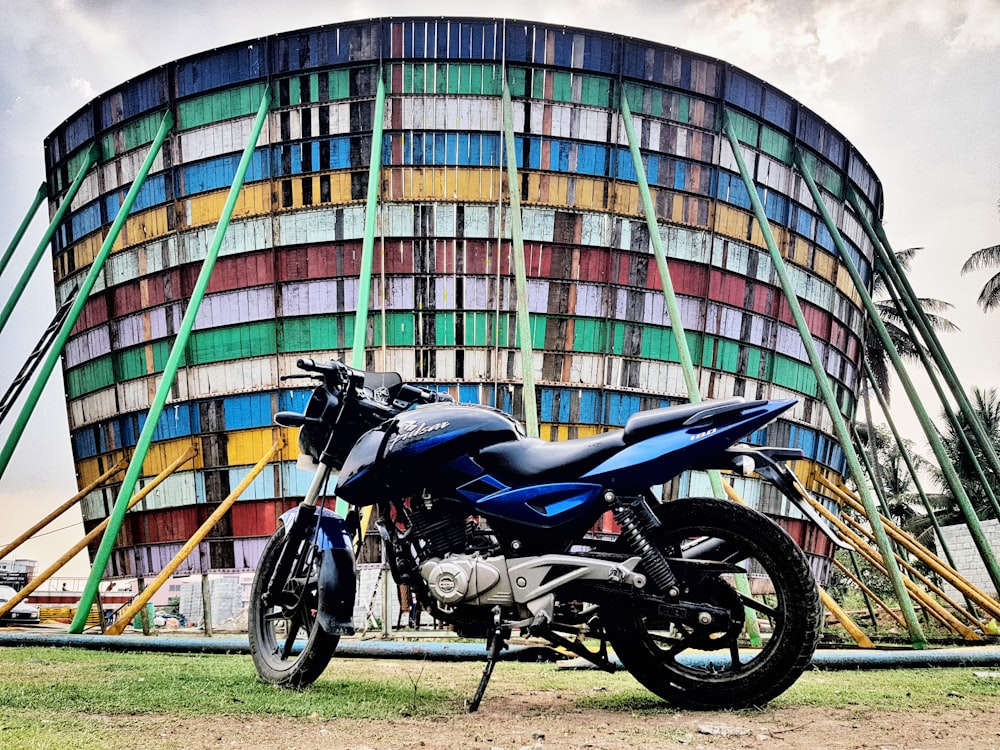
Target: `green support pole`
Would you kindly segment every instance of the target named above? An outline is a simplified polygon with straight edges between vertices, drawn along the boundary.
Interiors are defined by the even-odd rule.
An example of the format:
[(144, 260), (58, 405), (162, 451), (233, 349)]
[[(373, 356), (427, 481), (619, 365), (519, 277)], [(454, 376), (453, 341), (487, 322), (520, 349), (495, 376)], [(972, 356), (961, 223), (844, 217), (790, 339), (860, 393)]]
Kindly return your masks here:
[[(637, 139), (635, 134), (631, 111), (627, 100), (626, 91), (623, 85), (621, 92), (621, 101), (620, 105), (645, 216), (646, 223), (661, 281), (670, 321), (671, 330), (679, 351), (680, 361), (690, 402), (701, 402), (701, 396), (687, 339), (668, 266), (657, 219)], [(720, 473), (714, 470), (708, 472), (714, 495), (720, 499), (725, 497)]]
[[(863, 362), (867, 379), (870, 387), (875, 394), (881, 410), (900, 451), (901, 456), (934, 529), (935, 534), (950, 567), (957, 570), (953, 557), (945, 539), (939, 523), (920, 480), (919, 475), (893, 419), (884, 396), (878, 388), (869, 361), (865, 358)], [(971, 611), (975, 611), (973, 603), (966, 596), (966, 601)]]
[(870, 320), (891, 361), (938, 462), (942, 472), (966, 519), (972, 537), (994, 585), (1000, 592), (1000, 568), (980, 525), (968, 496), (945, 450), (937, 430), (924, 408), (914, 385), (885, 327), (835, 224), (830, 216), (814, 181), (811, 168), (801, 152), (796, 150), (796, 161), (807, 184), (813, 199), (836, 245), (842, 265), (848, 272), (861, 298)]
[(927, 643), (894, 557), (893, 552), (875, 504), (864, 480), (864, 475), (848, 429), (800, 306), (783, 259), (772, 234), (768, 220), (756, 188), (747, 169), (736, 133), (727, 111), (723, 111), (723, 116), (726, 133), (771, 257), (773, 265), (806, 350), (823, 399), (827, 406), (852, 477), (856, 483), (878, 547), (903, 614), (914, 648), (925, 648)]
[(91, 291), (99, 277), (114, 244), (165, 138), (173, 126), (173, 115), (168, 111), (164, 116), (147, 156), (126, 196), (112, 225), (86, 276), (37, 376), (30, 392), (15, 422), (0, 454), (0, 478), (5, 473), (13, 453), (55, 367), (76, 322), (82, 312)]
[[(1000, 519), (1000, 504), (991, 482), (987, 478), (983, 467), (970, 442), (963, 425), (959, 422), (940, 381), (936, 370), (929, 360), (923, 347), (917, 346), (916, 352), (939, 399), (945, 416), (953, 427), (961, 448), (967, 456), (991, 507), (995, 518)], [(905, 313), (905, 304), (892, 283), (886, 283), (886, 287), (910, 338), (919, 344), (919, 340), (911, 322), (911, 316)], [(978, 523), (978, 515), (975, 522)]]
[(873, 227), (860, 200), (853, 190), (848, 190), (847, 196), (858, 218), (874, 246), (890, 283), (886, 287), (894, 286), (906, 301), (908, 310), (918, 328), (967, 421), (982, 449), (983, 454), (995, 476), (1000, 476), (1000, 458), (967, 396), (955, 371), (934, 330), (930, 325), (906, 274), (895, 255), (880, 222)]
[(19, 300), (30, 278), (34, 272), (55, 232), (70, 207), (72, 201), (91, 167), (99, 161), (100, 151), (96, 144), (92, 144), (88, 149), (84, 159), (73, 182), (68, 190), (23, 273), (13, 289), (9, 298), (0, 315), (0, 331), (1, 333)]
[(42, 182), (36, 193), (34, 200), (11, 241), (0, 262), (0, 276), (1, 276), (24, 234), (34, 217), (43, 200), (47, 197), (47, 190), (46, 183)]
[[(672, 333), (677, 345), (689, 401), (696, 404), (702, 400), (685, 331), (670, 274), (665, 252), (640, 150), (638, 140), (635, 136), (632, 114), (627, 100), (626, 89), (622, 85), (620, 100), (621, 115), (624, 122), (648, 230), (662, 285)], [(745, 623), (751, 646), (760, 647), (762, 643), (756, 612), (751, 608), (745, 607)], [(714, 496), (722, 500), (726, 497), (720, 471), (708, 470), (708, 475)], [(734, 579), (740, 594), (750, 596), (750, 585), (745, 575), (739, 575)]]
[(112, 551), (126, 513), (127, 507), (155, 432), (157, 424), (181, 361), (232, 215), (271, 103), (271, 91), (269, 86), (264, 92), (249, 139), (245, 147), (215, 232), (167, 361), (113, 509), (81, 598), (80, 605), (68, 632), (75, 634), (82, 632)]
[(380, 72), (376, 94), (368, 184), (361, 266), (351, 361), (351, 366), (359, 370), (365, 370), (365, 351), (374, 250), (374, 244), (378, 204), (385, 94), (383, 79)]
[(533, 356), (524, 254), (523, 234), (515, 144), (513, 129), (513, 115), (511, 97), (505, 77), (502, 90), (503, 114), (512, 234), (512, 256), (515, 274), (515, 285), (517, 297), (517, 309), (516, 313), (522, 361), (522, 396), (527, 436), (538, 437), (539, 429), (533, 369)]

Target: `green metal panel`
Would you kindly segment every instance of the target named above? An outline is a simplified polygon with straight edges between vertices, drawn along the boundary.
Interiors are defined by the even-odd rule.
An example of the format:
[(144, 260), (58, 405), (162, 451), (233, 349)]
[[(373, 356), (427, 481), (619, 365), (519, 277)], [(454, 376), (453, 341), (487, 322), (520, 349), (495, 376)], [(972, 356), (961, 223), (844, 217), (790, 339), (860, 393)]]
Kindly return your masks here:
[(464, 317), (464, 346), (487, 346), (489, 333), (489, 314), (481, 312), (474, 312), (472, 313), (466, 313)]
[(134, 379), (147, 375), (145, 352), (145, 346), (137, 346), (118, 352), (113, 355), (114, 370), (119, 381)]
[(312, 73), (309, 77), (309, 102), (319, 102), (319, 73)]
[(189, 129), (214, 122), (255, 113), (267, 84), (259, 83), (209, 94), (181, 102), (177, 106), (179, 130)]
[(750, 145), (756, 145), (758, 141), (759, 126), (757, 122), (748, 117), (738, 113), (729, 111), (728, 115), (733, 127), (739, 140)]
[(300, 79), (297, 75), (288, 79), (289, 97), (289, 105), (298, 105), (302, 103)]
[(760, 147), (763, 152), (787, 164), (791, 164), (794, 158), (791, 140), (786, 136), (778, 131), (766, 126), (761, 127)]
[(436, 344), (439, 346), (455, 346), (455, 313), (449, 312), (444, 313), (437, 313), (435, 317), (435, 324)]
[(154, 112), (126, 125), (121, 128), (122, 150), (115, 151), (115, 132), (110, 132), (102, 137), (102, 158), (106, 160), (148, 144), (152, 142), (156, 136), (162, 117), (161, 112)]
[[(414, 327), (414, 313), (386, 313), (385, 338), (385, 346), (415, 346)], [(374, 328), (374, 345), (380, 347), (383, 343), (382, 326), (377, 324)]]
[(525, 96), (529, 70), (519, 67), (510, 67), (507, 72), (508, 89), (510, 89), (511, 95), (521, 97)]
[(604, 344), (607, 334), (607, 325), (605, 320), (586, 318), (576, 318), (574, 324), (573, 352), (601, 353), (604, 349)]
[(278, 351), (283, 353), (337, 349), (345, 348), (353, 338), (354, 315), (340, 315), (311, 316), (302, 318), (289, 318), (282, 320)]
[(350, 70), (346, 69), (337, 69), (329, 72), (328, 90), (329, 100), (345, 99), (350, 97)]
[[(556, 101), (567, 102), (572, 102), (572, 75), (567, 72), (552, 72), (553, 86), (552, 99)], [(536, 73), (536, 78), (543, 79), (542, 75)]]
[(111, 356), (103, 356), (72, 369), (66, 373), (66, 387), (68, 398), (73, 399), (86, 394), (112, 385), (115, 381)]
[(585, 75), (587, 76), (581, 76), (582, 82), (580, 103), (586, 105), (603, 107), (606, 108), (610, 106), (611, 94), (611, 81), (603, 77)]
[(272, 320), (196, 332), (192, 334), (186, 352), (189, 365), (196, 365), (255, 356), (262, 356), (276, 353), (277, 349), (275, 322)]
[(612, 329), (610, 350), (612, 354), (620, 355), (623, 354), (624, 348), (625, 324), (620, 322), (614, 322), (612, 325)]

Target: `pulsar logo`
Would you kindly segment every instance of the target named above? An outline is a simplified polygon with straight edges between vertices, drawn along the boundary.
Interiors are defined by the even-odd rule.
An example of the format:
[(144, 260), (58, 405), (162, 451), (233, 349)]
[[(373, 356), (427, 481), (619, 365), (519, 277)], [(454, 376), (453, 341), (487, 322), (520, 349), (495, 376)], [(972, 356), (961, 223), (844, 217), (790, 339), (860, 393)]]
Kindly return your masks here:
[(423, 422), (407, 421), (398, 423), (397, 433), (390, 442), (388, 446), (389, 451), (393, 450), (398, 443), (407, 441), (447, 428), (450, 423), (446, 421), (439, 422), (429, 425)]
[(692, 442), (699, 439), (707, 437), (717, 432), (717, 428), (713, 428), (708, 430), (694, 435), (688, 439)]

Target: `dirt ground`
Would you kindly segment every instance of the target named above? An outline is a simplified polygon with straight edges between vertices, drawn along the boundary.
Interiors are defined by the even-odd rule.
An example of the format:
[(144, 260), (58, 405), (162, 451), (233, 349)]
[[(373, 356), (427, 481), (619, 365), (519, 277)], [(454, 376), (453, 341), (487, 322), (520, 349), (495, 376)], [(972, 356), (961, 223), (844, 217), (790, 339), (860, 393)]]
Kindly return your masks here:
[(669, 708), (648, 710), (578, 708), (580, 694), (505, 684), (491, 687), (478, 713), (372, 721), (314, 716), (299, 719), (214, 717), (210, 720), (144, 715), (109, 719), (128, 723), (130, 730), (138, 730), (151, 746), (197, 750), (235, 748), (306, 750), (413, 750), (418, 748), (476, 750), (632, 750), (640, 748), (690, 748), (713, 750), (771, 747), (783, 750), (807, 750), (871, 748), (878, 750), (1000, 750), (1000, 705), (986, 711), (944, 707), (922, 712), (877, 710), (856, 705), (841, 708), (803, 707), (769, 707), (756, 711), (728, 712), (680, 712)]
[(880, 750), (955, 750), (1000, 748), (1000, 714), (985, 716), (979, 712), (952, 710), (923, 715), (889, 712), (864, 717), (841, 711), (825, 714), (817, 709), (781, 709), (754, 716), (719, 713), (693, 713), (633, 716), (617, 712), (581, 711), (533, 702), (528, 706), (520, 695), (516, 700), (498, 699), (470, 717), (372, 722), (315, 719), (181, 720), (159, 717), (128, 717), (129, 726), (160, 746), (183, 737), (177, 747), (194, 749), (251, 748), (281, 748), (287, 750), (408, 750), (415, 748), (534, 750), (676, 748), (727, 750), (773, 746), (782, 750), (869, 748)]

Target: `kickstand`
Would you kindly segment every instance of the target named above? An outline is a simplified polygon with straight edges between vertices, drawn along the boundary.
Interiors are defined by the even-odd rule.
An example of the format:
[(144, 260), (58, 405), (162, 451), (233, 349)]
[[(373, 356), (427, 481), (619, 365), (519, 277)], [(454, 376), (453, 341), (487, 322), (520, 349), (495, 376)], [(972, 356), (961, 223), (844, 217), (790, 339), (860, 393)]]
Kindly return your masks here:
[(498, 607), (494, 612), (494, 627), (490, 634), (487, 645), (487, 660), (475, 694), (471, 701), (467, 701), (467, 709), (470, 714), (477, 711), (484, 695), (500, 653), (508, 645), (507, 640), (511, 633), (511, 629), (500, 623), (500, 612)]

